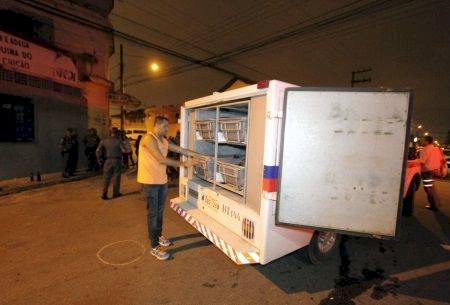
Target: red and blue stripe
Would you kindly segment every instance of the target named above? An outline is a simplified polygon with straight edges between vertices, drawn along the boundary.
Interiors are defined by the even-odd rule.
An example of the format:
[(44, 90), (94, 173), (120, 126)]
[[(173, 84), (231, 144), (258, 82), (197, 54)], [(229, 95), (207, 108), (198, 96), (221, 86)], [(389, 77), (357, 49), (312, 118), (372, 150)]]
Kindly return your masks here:
[(279, 166), (266, 166), (265, 164), (264, 168), (263, 181), (263, 190), (269, 192), (276, 192), (278, 189), (278, 178)]

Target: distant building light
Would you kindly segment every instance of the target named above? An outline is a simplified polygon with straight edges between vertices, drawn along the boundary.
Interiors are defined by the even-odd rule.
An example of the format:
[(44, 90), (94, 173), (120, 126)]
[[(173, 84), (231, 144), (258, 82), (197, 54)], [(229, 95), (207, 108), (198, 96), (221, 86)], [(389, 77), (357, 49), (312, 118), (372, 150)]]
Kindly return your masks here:
[(418, 141), (418, 137), (414, 137), (413, 142), (417, 143)]
[(420, 129), (422, 128), (422, 125), (418, 125), (417, 128)]
[(424, 136), (428, 136), (429, 134), (429, 132), (425, 132), (424, 135)]

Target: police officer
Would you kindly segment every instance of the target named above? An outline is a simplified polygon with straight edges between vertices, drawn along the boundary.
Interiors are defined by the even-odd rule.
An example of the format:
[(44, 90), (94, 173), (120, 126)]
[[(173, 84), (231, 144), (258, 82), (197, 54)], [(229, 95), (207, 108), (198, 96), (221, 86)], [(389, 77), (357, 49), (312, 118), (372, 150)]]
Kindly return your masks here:
[(88, 160), (88, 171), (98, 171), (98, 165), (96, 157), (96, 150), (99, 144), (100, 140), (100, 139), (97, 134), (97, 130), (95, 128), (91, 128), (89, 129), (88, 130), (88, 134), (84, 137), (83, 142), (85, 146), (85, 154)]
[(74, 160), (74, 153), (77, 148), (76, 146), (74, 134), (74, 129), (68, 128), (64, 137), (61, 138), (59, 143), (61, 155), (62, 156), (63, 164), (64, 169), (62, 175), (65, 178), (70, 177), (68, 176), (74, 175), (74, 170), (73, 166)]
[(123, 196), (120, 192), (120, 185), (122, 166), (122, 154), (125, 150), (122, 143), (119, 130), (117, 128), (113, 128), (109, 137), (101, 141), (96, 151), (96, 155), (98, 160), (100, 164), (104, 162), (103, 167), (103, 181), (104, 179), (103, 192), (101, 197), (104, 201), (108, 199), (108, 189), (112, 178), (114, 177), (113, 186), (113, 198)]

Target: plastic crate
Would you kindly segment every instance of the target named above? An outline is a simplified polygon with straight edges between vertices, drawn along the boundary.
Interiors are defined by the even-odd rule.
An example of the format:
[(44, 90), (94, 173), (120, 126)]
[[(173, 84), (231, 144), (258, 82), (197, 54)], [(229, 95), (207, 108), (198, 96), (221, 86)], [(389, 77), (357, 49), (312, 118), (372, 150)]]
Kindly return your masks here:
[(199, 140), (214, 140), (215, 138), (215, 120), (203, 120), (201, 121), (196, 121), (196, 139)]
[(225, 142), (232, 143), (245, 144), (247, 139), (247, 118), (223, 118), (219, 120), (220, 129), (219, 130), (222, 134)]
[(218, 180), (223, 180), (218, 182), (227, 184), (236, 187), (236, 189), (241, 190), (244, 188), (245, 174), (245, 167), (238, 165), (226, 162), (221, 161), (217, 161), (217, 166)]
[(214, 161), (213, 157), (201, 156), (197, 156), (193, 158), (194, 165), (193, 163), (194, 174), (198, 177), (205, 180), (212, 180), (214, 176)]

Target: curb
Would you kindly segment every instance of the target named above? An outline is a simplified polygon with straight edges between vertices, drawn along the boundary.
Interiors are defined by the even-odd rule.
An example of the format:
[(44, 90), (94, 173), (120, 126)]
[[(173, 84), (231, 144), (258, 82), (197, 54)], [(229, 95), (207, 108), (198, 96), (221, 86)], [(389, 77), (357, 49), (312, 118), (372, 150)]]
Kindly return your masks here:
[(25, 191), (41, 188), (58, 184), (67, 183), (81, 180), (93, 177), (100, 175), (99, 173), (90, 173), (88, 174), (81, 174), (78, 176), (51, 181), (46, 182), (42, 182), (24, 186), (14, 188), (7, 190), (3, 190), (5, 191), (0, 190), (0, 197)]
[[(18, 193), (25, 191), (42, 188), (58, 184), (68, 183), (78, 181), (89, 178), (97, 176), (101, 176), (102, 174), (98, 172), (99, 173), (95, 173), (81, 174), (77, 176), (69, 178), (65, 178), (57, 180), (45, 182), (41, 182), (33, 184), (20, 187), (18, 187), (2, 191), (0, 188), (0, 197)], [(180, 185), (177, 183), (170, 183), (169, 181), (168, 186), (170, 188), (178, 187)]]

